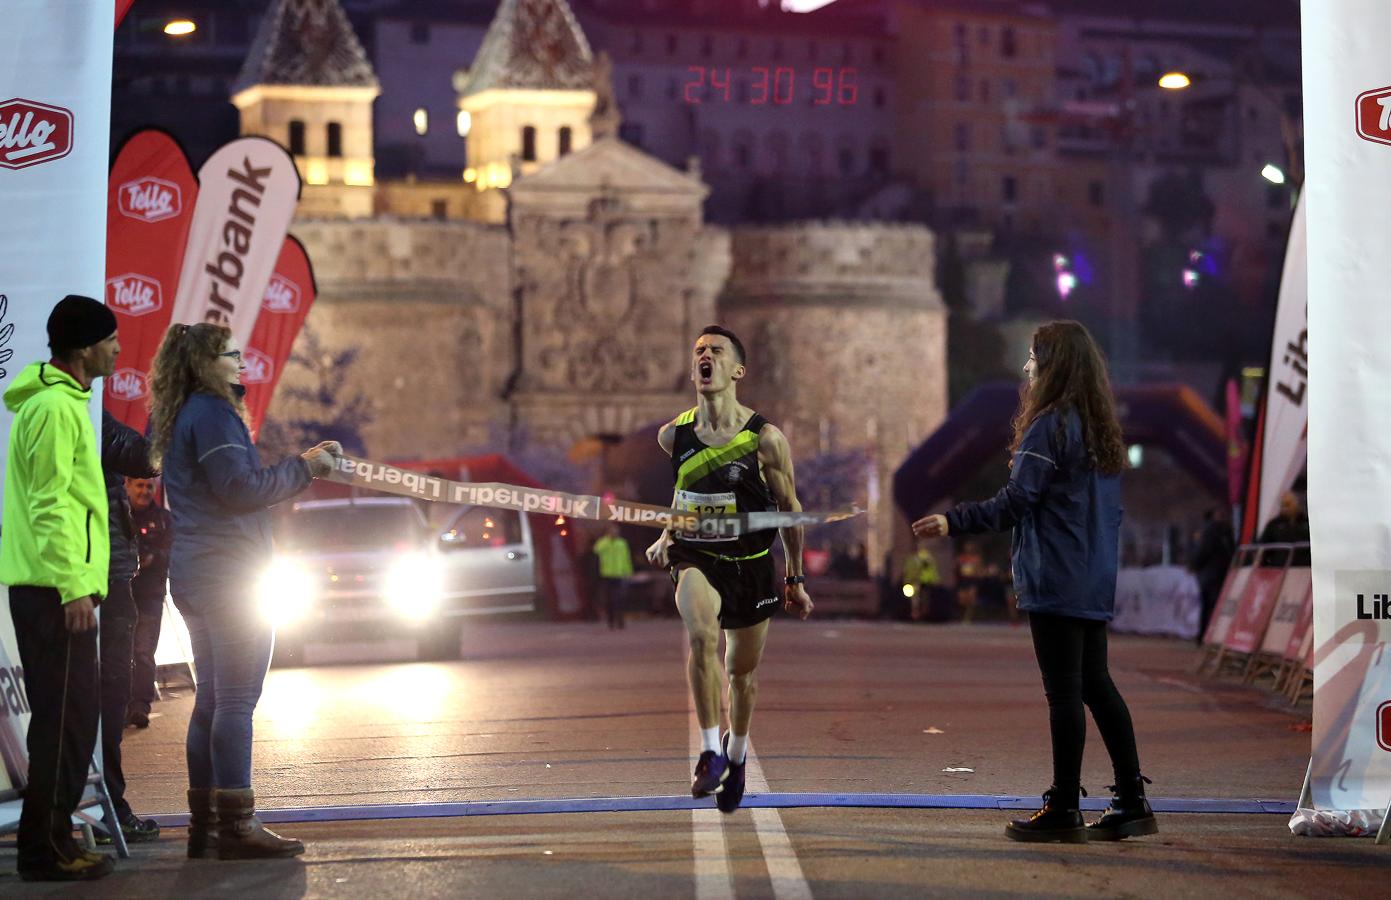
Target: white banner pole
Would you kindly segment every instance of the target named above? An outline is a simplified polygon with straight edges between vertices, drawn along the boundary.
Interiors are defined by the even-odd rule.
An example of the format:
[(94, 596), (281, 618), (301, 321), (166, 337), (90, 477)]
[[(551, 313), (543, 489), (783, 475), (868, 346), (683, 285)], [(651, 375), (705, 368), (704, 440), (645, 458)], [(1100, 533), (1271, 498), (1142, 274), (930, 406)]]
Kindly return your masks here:
[(1310, 789), (1315, 808), (1329, 810), (1385, 809), (1391, 794), (1391, 661), (1384, 651), (1391, 629), (1391, 459), (1385, 425), (1391, 410), (1391, 383), (1385, 373), (1386, 348), (1391, 345), (1391, 303), (1387, 302), (1386, 255), (1391, 233), (1391, 70), (1387, 66), (1386, 36), (1391, 33), (1391, 5), (1382, 0), (1321, 0), (1303, 3), (1302, 35), (1307, 176), (1303, 198), (1308, 207), (1309, 451), (1308, 471), (1314, 580), (1315, 691)]
[[(69, 292), (96, 298), (104, 297), (106, 216), (114, 17), (112, 0), (6, 0), (0, 36), (0, 297), (0, 392), (25, 365), (48, 358), (46, 320), (54, 304)], [(9, 731), (9, 740), (0, 739), (0, 748), (12, 747), (15, 729), (21, 740), (29, 720), (20, 675), (20, 663), (6, 594), (0, 607), (0, 660), (6, 661), (10, 677), (2, 679), (0, 728)], [(3, 480), (12, 415), (0, 405), (0, 476)], [(11, 829), (18, 822), (19, 803), (0, 803), (0, 831)], [(93, 389), (93, 428), (99, 425), (101, 383)], [(0, 790), (9, 786), (9, 774), (0, 767)]]

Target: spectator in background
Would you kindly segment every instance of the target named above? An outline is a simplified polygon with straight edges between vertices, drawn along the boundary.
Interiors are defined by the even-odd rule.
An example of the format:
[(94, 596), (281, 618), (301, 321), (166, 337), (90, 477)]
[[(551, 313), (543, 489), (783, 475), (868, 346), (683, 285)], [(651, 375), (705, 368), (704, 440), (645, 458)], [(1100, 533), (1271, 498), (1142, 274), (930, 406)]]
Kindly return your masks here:
[(99, 879), (115, 870), (111, 856), (85, 852), (73, 838), (72, 816), (85, 788), (97, 737), (101, 698), (98, 668), (96, 607), (107, 588), (109, 546), (107, 497), (103, 488), (99, 439), (90, 417), (93, 379), (112, 374), (120, 348), (115, 315), (103, 304), (89, 297), (67, 295), (54, 307), (46, 324), (52, 359), (28, 365), (16, 375), (4, 394), (5, 407), (12, 413), (3, 499), (4, 527), (0, 539), (0, 582), (9, 586), (9, 604), (32, 717), (27, 731), (28, 777), (18, 828), (16, 869), (23, 880), (74, 881)]
[(833, 555), (831, 567), (831, 573), (836, 577), (850, 580), (865, 579), (869, 577), (868, 564), (865, 545), (861, 543), (855, 543), (845, 547), (839, 547)]
[[(130, 583), (139, 567), (139, 550), (124, 478), (147, 478), (156, 474), (149, 461), (149, 445), (141, 435), (104, 410), (102, 428), (102, 465), (109, 510), (108, 530), (111, 549), (108, 570), (108, 591), (102, 606), (99, 634), (100, 662), (102, 760), (105, 783), (126, 840), (133, 843), (157, 840), (160, 830), (156, 821), (136, 816), (125, 797), (126, 786), (122, 756), (122, 739), (130, 699), (133, 645), (137, 614)], [(110, 838), (104, 834), (99, 840), (109, 842)]]
[(1204, 515), (1205, 524), (1189, 567), (1196, 577), (1200, 588), (1201, 604), (1202, 609), (1199, 629), (1196, 640), (1200, 645), (1206, 632), (1235, 550), (1235, 542), (1230, 524), (1223, 510), (1218, 507), (1207, 511)]
[(1307, 543), (1310, 538), (1308, 518), (1304, 513), (1298, 496), (1292, 492), (1286, 491), (1280, 498), (1279, 514), (1266, 524), (1259, 537), (1259, 543)]
[(973, 540), (966, 540), (956, 557), (955, 576), (957, 599), (963, 622), (971, 622), (978, 602), (980, 581), (985, 575), (985, 563), (979, 544)]
[(915, 621), (919, 621), (929, 613), (931, 595), (941, 583), (941, 577), (935, 558), (927, 548), (926, 542), (920, 541), (914, 553), (905, 560), (903, 571), (902, 583), (905, 588), (911, 588), (910, 602), (911, 618)]
[(128, 707), (127, 724), (140, 728), (148, 727), (152, 704), (157, 698), (155, 652), (159, 641), (169, 565), (169, 553), (172, 534), (169, 512), (155, 502), (155, 480), (127, 478), (126, 484), (140, 555), (139, 571), (130, 584), (137, 613), (137, 620), (134, 637), (130, 703)]
[(592, 550), (598, 561), (599, 587), (606, 609), (609, 629), (621, 629), (625, 627), (624, 617), (629, 579), (633, 576), (632, 556), (630, 546), (622, 536), (617, 523), (608, 523), (604, 533), (595, 541)]

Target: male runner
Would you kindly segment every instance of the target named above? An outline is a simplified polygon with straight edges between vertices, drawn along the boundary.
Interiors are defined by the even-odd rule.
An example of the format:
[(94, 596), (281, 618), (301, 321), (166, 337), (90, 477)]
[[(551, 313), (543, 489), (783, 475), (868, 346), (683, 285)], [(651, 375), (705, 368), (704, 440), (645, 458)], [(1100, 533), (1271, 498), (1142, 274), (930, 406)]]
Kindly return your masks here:
[[(669, 569), (676, 584), (676, 602), (689, 636), (688, 675), (702, 736), (702, 749), (695, 770), (691, 793), (697, 798), (715, 794), (718, 808), (728, 814), (737, 809), (743, 797), (750, 722), (757, 693), (756, 675), (771, 619), (779, 604), (770, 549), (775, 536), (772, 530), (749, 533), (735, 539), (709, 539), (666, 532), (646, 551), (649, 561)], [(672, 458), (675, 480), (674, 507), (706, 513), (802, 510), (796, 495), (790, 447), (784, 434), (758, 414), (737, 402), (736, 383), (745, 375), (745, 349), (732, 331), (709, 325), (695, 343), (690, 371), (699, 404), (659, 429), (659, 444)], [(804, 585), (802, 527), (780, 529), (787, 563), (782, 605), (806, 619), (814, 607)], [(720, 740), (721, 682), (717, 656), (720, 628), (726, 637), (725, 667), (730, 685), (730, 731)]]

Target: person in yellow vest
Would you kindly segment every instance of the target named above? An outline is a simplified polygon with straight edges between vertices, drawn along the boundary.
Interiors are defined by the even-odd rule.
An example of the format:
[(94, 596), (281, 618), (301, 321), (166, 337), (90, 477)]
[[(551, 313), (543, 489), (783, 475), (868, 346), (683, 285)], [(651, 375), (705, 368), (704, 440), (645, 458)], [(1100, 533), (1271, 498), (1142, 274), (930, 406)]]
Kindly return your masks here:
[(909, 597), (911, 604), (911, 618), (916, 621), (922, 619), (927, 613), (931, 592), (941, 584), (940, 573), (934, 556), (928, 550), (925, 543), (920, 542), (915, 552), (905, 560), (902, 581), (906, 594), (911, 587)]
[(592, 552), (598, 557), (600, 593), (606, 608), (608, 624), (611, 629), (624, 629), (624, 611), (626, 602), (628, 583), (633, 574), (632, 554), (629, 544), (622, 536), (616, 523), (609, 523), (603, 535), (593, 545)]

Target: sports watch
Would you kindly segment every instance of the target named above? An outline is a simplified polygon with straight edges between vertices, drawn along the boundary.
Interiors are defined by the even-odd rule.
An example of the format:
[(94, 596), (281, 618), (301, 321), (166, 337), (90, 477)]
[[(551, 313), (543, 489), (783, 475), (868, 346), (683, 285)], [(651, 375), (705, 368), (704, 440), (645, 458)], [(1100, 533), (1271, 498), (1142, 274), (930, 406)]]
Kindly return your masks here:
[(804, 584), (806, 580), (805, 575), (797, 574), (799, 575), (789, 575), (784, 578), (785, 585), (790, 586)]

